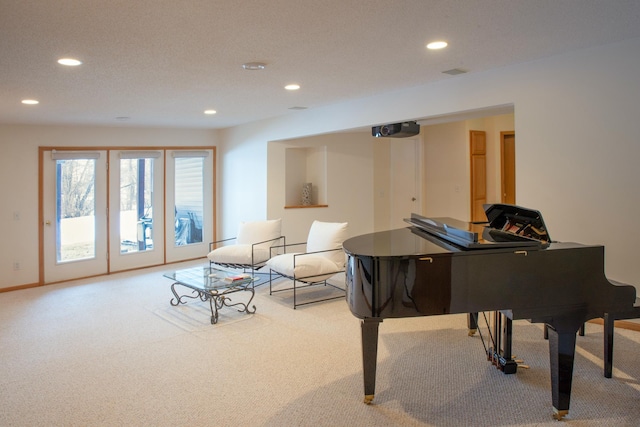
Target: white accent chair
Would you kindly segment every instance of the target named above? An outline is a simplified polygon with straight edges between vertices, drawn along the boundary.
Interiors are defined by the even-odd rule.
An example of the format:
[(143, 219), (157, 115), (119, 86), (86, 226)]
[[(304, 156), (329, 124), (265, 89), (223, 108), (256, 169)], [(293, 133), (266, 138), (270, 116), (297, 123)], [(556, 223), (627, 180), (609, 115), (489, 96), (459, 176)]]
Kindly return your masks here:
[[(293, 302), (294, 310), (297, 306), (340, 298), (344, 298), (346, 289), (330, 283), (326, 280), (337, 274), (345, 271), (346, 258), (342, 245), (347, 236), (347, 229), (348, 223), (334, 223), (314, 221), (310, 229), (306, 242), (295, 243), (278, 247), (272, 247), (272, 251), (282, 248), (285, 253), (272, 256), (265, 264), (270, 270), (270, 295), (277, 292), (293, 290)], [(319, 285), (342, 291), (337, 297), (334, 292), (328, 297), (298, 303), (297, 296), (297, 291), (303, 288)], [(273, 281), (279, 277), (284, 277), (293, 281), (293, 286), (282, 289), (274, 289)], [(287, 248), (306, 245), (306, 252), (297, 252), (287, 253)]]
[(271, 254), (270, 246), (286, 245), (286, 239), (281, 234), (281, 219), (272, 220), (245, 222), (240, 223), (236, 237), (221, 240), (210, 243), (210, 251), (207, 257), (212, 267), (219, 266), (228, 268), (241, 269), (246, 272), (250, 272), (252, 276), (256, 274), (260, 268), (264, 267)]

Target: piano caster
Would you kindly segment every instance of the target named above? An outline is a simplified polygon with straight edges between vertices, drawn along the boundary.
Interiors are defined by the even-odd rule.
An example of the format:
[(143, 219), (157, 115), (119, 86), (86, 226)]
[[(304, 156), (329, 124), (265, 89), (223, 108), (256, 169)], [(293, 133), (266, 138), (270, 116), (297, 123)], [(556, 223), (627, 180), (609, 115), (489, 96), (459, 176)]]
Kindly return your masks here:
[(365, 395), (364, 399), (364, 403), (367, 404), (371, 404), (374, 398), (374, 395), (372, 394), (370, 395)]
[(474, 336), (476, 334), (477, 330), (478, 329), (469, 329), (468, 332), (468, 336)]
[(559, 421), (560, 421), (568, 414), (568, 410), (557, 410), (554, 406), (553, 410), (554, 410), (553, 418)]

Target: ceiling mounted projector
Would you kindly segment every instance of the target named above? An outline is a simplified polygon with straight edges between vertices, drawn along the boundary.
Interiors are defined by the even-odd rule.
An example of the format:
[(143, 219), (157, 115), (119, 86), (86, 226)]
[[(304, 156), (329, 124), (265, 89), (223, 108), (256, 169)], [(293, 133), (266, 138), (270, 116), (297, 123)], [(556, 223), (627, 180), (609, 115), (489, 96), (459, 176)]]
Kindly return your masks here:
[(391, 137), (395, 138), (408, 137), (414, 136), (419, 134), (420, 130), (420, 125), (415, 122), (417, 121), (411, 121), (409, 122), (405, 122), (392, 124), (388, 124), (379, 126), (372, 127), (372, 136), (377, 137)]

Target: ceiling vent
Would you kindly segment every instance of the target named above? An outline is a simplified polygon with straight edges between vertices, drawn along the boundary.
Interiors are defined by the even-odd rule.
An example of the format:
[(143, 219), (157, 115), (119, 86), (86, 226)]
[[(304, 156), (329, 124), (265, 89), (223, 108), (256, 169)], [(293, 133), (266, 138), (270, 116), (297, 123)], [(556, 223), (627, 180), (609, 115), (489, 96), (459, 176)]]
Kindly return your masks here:
[(461, 69), (457, 68), (455, 68), (453, 69), (447, 70), (442, 72), (442, 73), (450, 75), (456, 75), (463, 74), (469, 72), (466, 70)]

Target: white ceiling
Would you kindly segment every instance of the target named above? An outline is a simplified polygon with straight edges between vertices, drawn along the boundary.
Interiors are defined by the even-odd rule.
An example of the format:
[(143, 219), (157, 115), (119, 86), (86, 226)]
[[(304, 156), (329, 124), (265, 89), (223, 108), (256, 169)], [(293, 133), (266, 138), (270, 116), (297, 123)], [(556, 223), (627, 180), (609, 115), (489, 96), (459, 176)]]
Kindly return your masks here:
[[(83, 124), (222, 128), (280, 115), (298, 113), (292, 107), (312, 108), (456, 77), (441, 72), (458, 68), (474, 73), (582, 48), (640, 37), (640, 0), (137, 0), (0, 0), (0, 123)], [(426, 51), (425, 43), (438, 39), (449, 41), (449, 47), (442, 51)], [(76, 57), (85, 63), (72, 69), (55, 63), (59, 57)], [(264, 71), (244, 71), (241, 64), (252, 61), (266, 62)], [(19, 102), (27, 97), (40, 100), (39, 106), (25, 106)], [(284, 91), (284, 85), (295, 82), (303, 87), (297, 92)], [(219, 111), (215, 116), (204, 116), (203, 111), (210, 108)]]

